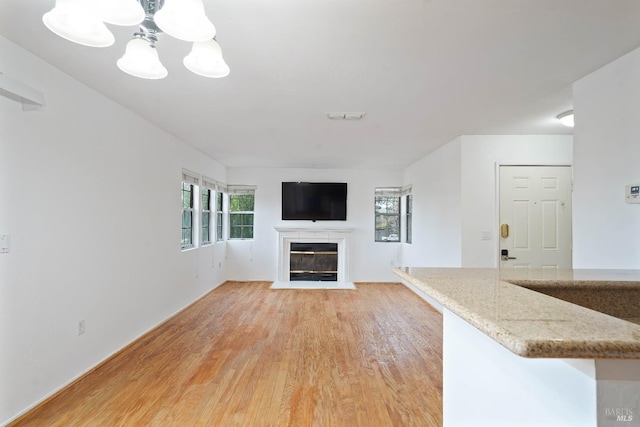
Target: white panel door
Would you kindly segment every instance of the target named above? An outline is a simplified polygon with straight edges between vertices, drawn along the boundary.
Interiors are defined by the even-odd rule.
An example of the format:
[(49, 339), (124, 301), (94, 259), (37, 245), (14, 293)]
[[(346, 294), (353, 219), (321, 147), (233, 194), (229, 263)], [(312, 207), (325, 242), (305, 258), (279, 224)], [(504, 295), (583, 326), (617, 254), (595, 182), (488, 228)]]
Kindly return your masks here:
[[(527, 268), (558, 269), (571, 268), (572, 262), (572, 219), (571, 198), (572, 172), (570, 166), (501, 166), (499, 171), (500, 179), (500, 228), (498, 233), (500, 241), (500, 268)], [(504, 259), (505, 251), (508, 251), (508, 259)]]

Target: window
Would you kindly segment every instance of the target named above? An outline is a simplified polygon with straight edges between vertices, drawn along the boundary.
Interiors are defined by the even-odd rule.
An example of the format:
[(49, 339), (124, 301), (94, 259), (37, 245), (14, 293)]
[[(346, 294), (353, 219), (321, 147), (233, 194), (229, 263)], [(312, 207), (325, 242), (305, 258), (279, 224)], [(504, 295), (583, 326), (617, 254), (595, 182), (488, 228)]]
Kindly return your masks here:
[(193, 204), (194, 184), (187, 182), (182, 182), (182, 228), (181, 249), (193, 248), (193, 243)]
[(412, 195), (405, 195), (405, 222), (406, 232), (405, 239), (406, 243), (412, 243)]
[(201, 238), (201, 243), (204, 245), (211, 243), (211, 234), (210, 230), (211, 220), (211, 189), (207, 188), (203, 188), (201, 196), (201, 228), (200, 232)]
[(224, 241), (223, 224), (223, 194), (221, 191), (217, 191), (216, 194), (216, 236), (216, 241)]
[(401, 188), (377, 188), (375, 198), (375, 242), (400, 242), (400, 222)]
[(181, 227), (181, 247), (183, 250), (195, 247), (197, 245), (198, 213), (199, 202), (196, 198), (200, 181), (199, 175), (193, 172), (183, 169), (182, 174), (182, 181), (181, 194), (182, 204)]
[(254, 194), (230, 194), (229, 197), (229, 232), (230, 239), (253, 239), (254, 223)]
[(229, 201), (229, 239), (253, 239), (254, 235), (254, 220), (255, 186), (245, 185), (228, 185)]

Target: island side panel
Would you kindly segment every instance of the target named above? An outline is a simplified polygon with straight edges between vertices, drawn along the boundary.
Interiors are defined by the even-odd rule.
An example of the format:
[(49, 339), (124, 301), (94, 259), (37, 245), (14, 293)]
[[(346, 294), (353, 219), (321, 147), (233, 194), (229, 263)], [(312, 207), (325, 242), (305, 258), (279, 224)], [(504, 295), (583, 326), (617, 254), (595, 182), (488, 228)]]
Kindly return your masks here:
[(594, 360), (536, 359), (524, 358), (516, 355), (445, 308), (443, 314), (443, 414), (445, 427), (470, 426), (506, 427), (519, 426), (560, 426), (597, 427), (597, 398)]

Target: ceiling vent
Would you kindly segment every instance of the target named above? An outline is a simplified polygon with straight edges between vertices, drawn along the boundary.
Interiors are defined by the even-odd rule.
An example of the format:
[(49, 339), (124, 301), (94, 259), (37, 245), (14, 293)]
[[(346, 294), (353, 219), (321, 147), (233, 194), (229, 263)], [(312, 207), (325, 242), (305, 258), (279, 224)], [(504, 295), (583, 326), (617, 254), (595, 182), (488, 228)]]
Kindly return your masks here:
[(366, 114), (363, 112), (327, 112), (326, 115), (328, 119), (335, 120), (362, 120)]

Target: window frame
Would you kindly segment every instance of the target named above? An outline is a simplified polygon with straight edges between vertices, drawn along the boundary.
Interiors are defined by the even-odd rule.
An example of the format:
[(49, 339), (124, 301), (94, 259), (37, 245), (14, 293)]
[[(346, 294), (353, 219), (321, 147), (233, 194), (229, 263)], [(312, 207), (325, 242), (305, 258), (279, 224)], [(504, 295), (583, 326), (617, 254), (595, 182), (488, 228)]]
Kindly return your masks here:
[[(374, 199), (374, 242), (387, 243), (397, 243), (401, 242), (402, 218), (401, 206), (402, 202), (401, 192), (401, 188), (391, 187), (386, 188), (376, 188)], [(377, 207), (379, 204), (379, 198), (384, 198), (395, 199), (397, 208), (397, 212), (393, 212), (389, 213), (385, 212), (379, 212)], [(389, 226), (382, 228), (377, 227), (379, 217), (387, 218), (386, 223), (390, 224), (389, 218), (393, 218), (397, 223), (397, 228), (396, 233), (389, 233), (389, 230), (393, 230)], [(379, 236), (379, 230), (384, 230), (387, 229), (387, 236)], [(394, 235), (396, 236), (391, 240), (387, 238)]]
[(216, 242), (222, 242), (225, 240), (224, 227), (224, 191), (216, 191), (215, 207), (216, 209), (216, 237)]
[[(181, 198), (181, 229), (180, 246), (182, 251), (186, 251), (198, 248), (200, 245), (199, 241), (200, 219), (199, 211), (200, 209), (200, 175), (186, 169), (182, 169)], [(186, 192), (190, 194), (190, 200), (186, 204), (185, 196)], [(187, 213), (189, 217), (189, 221), (184, 221)], [(188, 229), (188, 234), (184, 234)], [(190, 239), (187, 241), (186, 236)]]
[[(228, 194), (229, 202), (229, 208), (228, 215), (229, 213), (228, 240), (253, 240), (255, 235), (255, 192), (231, 192)], [(249, 211), (248, 210), (236, 211), (233, 210), (233, 199), (237, 197), (244, 197), (249, 195), (252, 199), (252, 204), (253, 210)], [(244, 224), (244, 220), (241, 220), (241, 225), (233, 225), (234, 223), (233, 217), (238, 216), (242, 218), (251, 216), (251, 224)], [(240, 237), (233, 237), (233, 230), (239, 228), (241, 230)], [(251, 229), (250, 236), (244, 236), (244, 230)]]
[[(181, 200), (182, 204), (181, 217), (181, 250), (187, 250), (195, 247), (194, 240), (194, 198), (196, 185), (194, 183), (183, 180), (181, 188)], [(185, 194), (190, 194), (190, 198), (188, 206), (185, 205)], [(185, 226), (185, 214), (189, 214), (188, 226)], [(185, 233), (188, 229), (189, 242), (186, 244)]]
[(413, 202), (411, 194), (406, 194), (405, 197), (405, 243), (412, 244), (412, 220)]
[[(201, 201), (200, 206), (200, 237), (201, 245), (204, 246), (212, 244), (211, 231), (212, 216), (211, 213), (211, 196), (213, 192), (210, 188), (204, 186), (200, 192), (200, 197)], [(205, 194), (207, 198), (205, 203)]]

